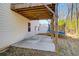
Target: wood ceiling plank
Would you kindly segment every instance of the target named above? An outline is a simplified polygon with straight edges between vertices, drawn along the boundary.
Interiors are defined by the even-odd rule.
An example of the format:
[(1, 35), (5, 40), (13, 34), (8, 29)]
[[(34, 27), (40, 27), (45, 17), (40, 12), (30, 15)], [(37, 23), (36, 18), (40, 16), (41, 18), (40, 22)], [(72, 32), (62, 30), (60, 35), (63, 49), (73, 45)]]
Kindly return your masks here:
[(33, 12), (44, 11), (48, 11), (45, 9), (39, 9), (41, 10), (36, 9), (35, 10), (31, 10), (25, 11), (16, 11), (19, 12)]
[[(39, 6), (27, 7), (15, 9), (16, 10), (20, 9), (19, 10), (21, 11), (26, 10), (31, 10), (40, 9), (44, 9), (45, 8), (43, 4), (42, 6)], [(54, 9), (54, 6), (52, 6), (50, 5), (52, 4), (48, 5), (51, 9), (53, 7)]]
[[(44, 6), (44, 5), (40, 6), (36, 6), (32, 7), (25, 8), (27, 7), (23, 8), (19, 8), (12, 11), (14, 11), (24, 16), (25, 17), (26, 17), (32, 20), (33, 18), (33, 20), (36, 19), (34, 20), (39, 19), (49, 19), (53, 17), (51, 16), (53, 16), (51, 12), (49, 12), (49, 10), (45, 7)], [(54, 10), (55, 9), (55, 5), (50, 5), (52, 4), (48, 5), (50, 8)]]

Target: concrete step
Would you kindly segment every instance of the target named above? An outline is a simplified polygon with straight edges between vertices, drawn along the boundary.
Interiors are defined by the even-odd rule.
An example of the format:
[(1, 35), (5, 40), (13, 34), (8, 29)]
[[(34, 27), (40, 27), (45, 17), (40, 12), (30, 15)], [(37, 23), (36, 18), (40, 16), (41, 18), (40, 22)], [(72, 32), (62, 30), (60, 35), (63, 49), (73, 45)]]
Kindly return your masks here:
[(10, 49), (8, 50), (4, 53), (8, 56), (53, 56), (57, 54), (55, 52), (45, 51), (33, 49), (25, 48), (14, 47), (12, 46), (8, 48)]

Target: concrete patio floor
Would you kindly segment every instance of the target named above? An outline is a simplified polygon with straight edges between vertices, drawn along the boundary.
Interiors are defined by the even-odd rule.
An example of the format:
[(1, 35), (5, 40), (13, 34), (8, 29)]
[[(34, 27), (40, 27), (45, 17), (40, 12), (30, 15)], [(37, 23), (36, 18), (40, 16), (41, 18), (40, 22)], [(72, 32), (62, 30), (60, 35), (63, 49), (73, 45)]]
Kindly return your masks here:
[(8, 50), (4, 52), (1, 54), (0, 55), (13, 56), (52, 56), (56, 55), (55, 48), (55, 46), (53, 42), (53, 38), (52, 40), (50, 36), (40, 35), (36, 35), (34, 36), (33, 36), (27, 39), (25, 39), (21, 41), (11, 45)]
[(36, 35), (27, 39), (25, 39), (22, 41), (16, 43), (12, 45), (11, 46), (23, 48), (27, 48), (40, 50), (47, 51), (55, 52), (55, 46), (53, 42), (53, 38), (52, 40), (50, 36), (40, 35)]

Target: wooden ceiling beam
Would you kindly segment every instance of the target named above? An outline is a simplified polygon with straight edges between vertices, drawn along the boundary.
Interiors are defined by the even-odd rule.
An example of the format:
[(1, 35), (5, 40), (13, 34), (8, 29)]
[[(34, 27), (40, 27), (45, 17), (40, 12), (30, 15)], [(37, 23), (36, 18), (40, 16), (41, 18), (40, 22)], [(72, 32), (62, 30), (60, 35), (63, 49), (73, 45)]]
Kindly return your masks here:
[[(34, 20), (43, 19), (51, 19), (53, 15), (44, 5), (40, 6), (36, 6), (30, 7), (25, 8), (27, 7), (23, 8), (14, 9), (12, 10), (20, 14), (25, 17), (30, 18), (28, 19), (32, 20), (36, 19)], [(55, 9), (55, 5), (50, 5), (52, 4), (46, 6), (50, 6), (48, 7), (51, 8), (53, 11)]]
[(45, 11), (38, 12), (40, 11), (36, 12), (18, 12), (21, 14), (41, 14), (39, 13), (43, 14), (46, 13), (44, 14), (49, 14), (49, 12), (47, 11), (43, 12)]
[(17, 12), (33, 12), (44, 11), (48, 11), (45, 9), (34, 9), (36, 10), (31, 10), (25, 11), (27, 10), (22, 11), (18, 10), (14, 10)]
[(41, 16), (41, 14), (34, 14), (36, 15), (28, 14), (22, 14), (22, 15), (34, 17), (44, 17), (48, 17), (46, 16), (50, 17), (50, 15), (42, 14), (43, 15)]

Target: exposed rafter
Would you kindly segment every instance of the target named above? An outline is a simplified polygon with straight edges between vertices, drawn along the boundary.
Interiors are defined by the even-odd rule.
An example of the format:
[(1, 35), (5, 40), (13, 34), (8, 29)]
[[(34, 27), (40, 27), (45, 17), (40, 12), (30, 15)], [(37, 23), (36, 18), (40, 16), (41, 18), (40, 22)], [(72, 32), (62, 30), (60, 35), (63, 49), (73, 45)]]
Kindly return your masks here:
[[(44, 4), (37, 6), (39, 5), (35, 6), (27, 7), (20, 8), (16, 8), (14, 7), (18, 5), (16, 4), (12, 4), (12, 5), (11, 9), (16, 12), (20, 14), (25, 17), (30, 18), (28, 19), (33, 20), (46, 19), (51, 19), (52, 17), (52, 13), (48, 11), (50, 10), (46, 8)], [(54, 13), (55, 5), (55, 4), (50, 5), (52, 4), (46, 4), (46, 6), (53, 10)], [(19, 5), (20, 5), (20, 4), (19, 3)]]

